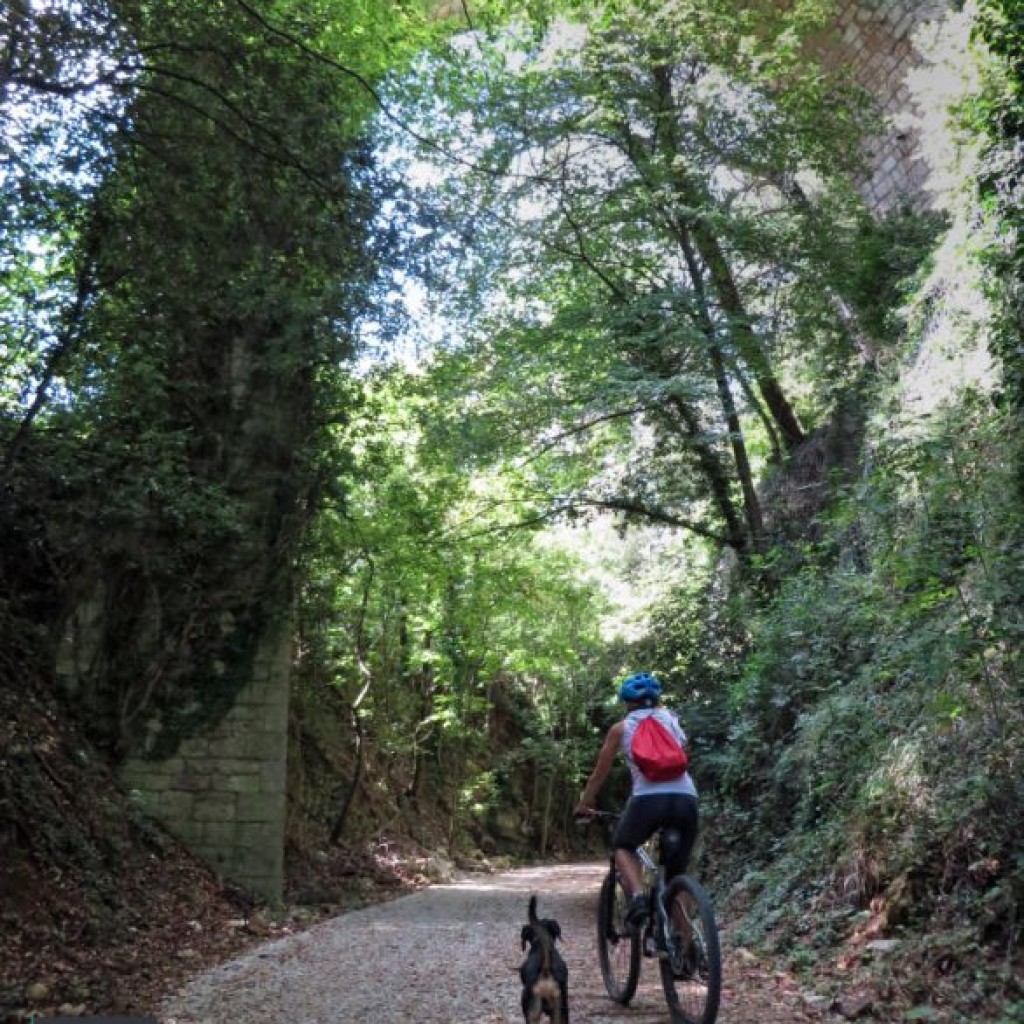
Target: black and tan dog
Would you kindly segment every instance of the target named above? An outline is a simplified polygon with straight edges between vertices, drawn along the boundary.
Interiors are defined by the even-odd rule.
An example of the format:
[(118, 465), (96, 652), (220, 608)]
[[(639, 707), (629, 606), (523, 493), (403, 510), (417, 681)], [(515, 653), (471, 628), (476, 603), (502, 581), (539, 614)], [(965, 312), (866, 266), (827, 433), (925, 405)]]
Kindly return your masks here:
[(561, 937), (561, 928), (555, 919), (538, 919), (536, 910), (537, 898), (534, 894), (529, 901), (528, 924), (523, 927), (521, 937), (523, 950), (529, 946), (529, 952), (520, 969), (520, 975), (523, 986), (522, 1005), (526, 1024), (539, 1024), (542, 1014), (547, 1014), (551, 1024), (569, 1024), (568, 999), (568, 967), (554, 945)]

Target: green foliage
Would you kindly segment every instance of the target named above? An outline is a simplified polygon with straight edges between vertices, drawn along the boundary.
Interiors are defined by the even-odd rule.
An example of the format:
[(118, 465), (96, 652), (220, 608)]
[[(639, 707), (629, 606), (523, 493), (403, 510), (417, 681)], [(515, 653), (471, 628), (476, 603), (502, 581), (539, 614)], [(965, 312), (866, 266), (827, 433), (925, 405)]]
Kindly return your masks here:
[[(334, 484), (335, 500), (324, 503), (307, 541), (300, 619), (303, 652), (299, 686), (315, 691), (327, 685), (359, 713), (374, 760), (384, 754), (395, 799), (404, 793), (422, 806), (444, 806), (455, 819), (482, 818), (522, 791), (523, 775), (558, 777), (560, 800), (565, 780), (580, 775), (570, 756), (571, 738), (579, 734), (588, 664), (599, 644), (594, 627), (602, 604), (592, 587), (579, 581), (578, 565), (564, 552), (534, 544), (528, 535), (510, 533), (504, 481), (496, 472), (467, 475), (451, 457), (459, 450), (439, 447), (431, 424), (440, 408), (418, 379), (396, 371), (374, 374), (364, 381), (358, 410), (334, 436), (348, 469)], [(539, 819), (551, 813), (534, 808)]]
[(788, 574), (776, 597), (750, 620), (747, 652), (729, 690), (733, 720), (717, 794), (725, 802), (716, 830), (721, 840), (745, 834), (770, 882), (753, 898), (747, 928), (791, 931), (808, 908), (836, 907), (837, 939), (854, 927), (852, 913), (880, 894), (899, 907), (903, 888), (914, 888), (906, 919), (918, 925), (952, 903), (975, 923), (977, 935), (1009, 937), (1021, 872), (1012, 852), (1021, 824), (1019, 806), (1022, 705), (1019, 685), (1021, 610), (1019, 575), (1024, 531), (1019, 506), (1005, 500), (1014, 470), (1014, 419), (968, 390), (912, 430), (882, 430), (872, 436), (871, 468), (835, 507), (823, 543), (804, 550), (805, 569)]
[[(981, 200), (996, 223), (998, 235), (987, 256), (997, 284), (990, 290), (1003, 315), (992, 342), (993, 350), (1005, 367), (1008, 400), (1019, 411), (1024, 405), (1024, 295), (1020, 286), (1024, 276), (1024, 233), (1022, 191), (1024, 117), (1024, 11), (1016, 0), (983, 0), (978, 5), (978, 17), (975, 27), (976, 36), (993, 57), (986, 69), (985, 88), (967, 110), (968, 122), (985, 140), (985, 152), (978, 183)], [(1018, 494), (1024, 480), (1024, 469), (1018, 477)]]
[(374, 106), (370, 81), (429, 36), (427, 28), (413, 40), (412, 23), (425, 23), (414, 7), (365, 3), (360, 15), (374, 19), (373, 46), (360, 22), (339, 22), (331, 5), (278, 3), (267, 13), (242, 5), (160, 2), (50, 11), (17, 5), (3, 17), (20, 21), (5, 56), (5, 111), (14, 115), (4, 146), (13, 158), (1, 177), (4, 273), (0, 285), (4, 357), (0, 361), (0, 436), (4, 474), (3, 533), (16, 536), (35, 518), (47, 524), (32, 556), (14, 545), (4, 550), (4, 580), (29, 580), (31, 559), (57, 568), (39, 579), (50, 645), (79, 637), (73, 664), (62, 665), (78, 698), (116, 749), (140, 743), (143, 722), (159, 710), (165, 717), (154, 754), (223, 712), (250, 677), (252, 661), (289, 607), (292, 557), (316, 486), (320, 427), (347, 401), (341, 365), (353, 356), (355, 325), (368, 309), (378, 260), (388, 245), (369, 226), (382, 197), (359, 134)]
[(857, 241), (850, 251), (849, 262), (843, 272), (847, 282), (846, 294), (858, 309), (863, 327), (871, 337), (879, 341), (900, 334), (899, 308), (915, 288), (915, 275), (928, 272), (921, 264), (930, 254), (945, 223), (945, 218), (936, 213), (926, 213), (905, 209), (897, 209), (879, 220), (865, 218), (859, 223)]
[[(975, 231), (952, 271), (939, 261), (938, 220), (904, 212), (870, 223), (850, 188), (852, 137), (872, 124), (858, 93), (807, 62), (803, 42), (829, 19), (829, 3), (496, 3), (470, 7), (479, 33), (429, 50), (460, 18), (433, 23), (419, 4), (278, 2), (263, 8), (193, 2), (68, 8), (50, 28), (33, 21), (7, 65), (8, 167), (0, 178), (0, 439), (3, 451), (0, 623), (5, 671), (54, 658), (61, 638), (75, 641), (77, 694), (126, 743), (160, 710), (156, 755), (227, 708), (267, 641), (295, 614), (294, 721), (297, 805), (324, 824), (340, 821), (339, 782), (382, 820), (443, 818), (444, 838), (533, 853), (556, 849), (614, 707), (611, 682), (624, 665), (657, 669), (694, 742), (694, 773), (704, 795), (709, 868), (736, 879), (749, 907), (745, 935), (796, 928), (808, 907), (821, 912), (813, 950), (850, 933), (875, 896), (914, 893), (900, 927), (944, 910), (972, 923), (972, 937), (1012, 946), (1022, 892), (1021, 511), (1019, 256), (1020, 25), (1014, 4), (983, 2), (980, 32), (994, 52), (987, 88), (969, 115), (990, 141), (980, 187), (994, 229), (984, 244), (997, 323), (954, 307), (953, 292), (974, 289)], [(417, 371), (352, 369), (359, 336), (394, 337), (396, 294), (417, 274), (446, 314), (441, 352)], [(928, 414), (916, 412), (908, 383), (981, 336), (1001, 358), (1009, 400), (950, 387)], [(544, 530), (555, 519), (587, 525), (600, 510), (685, 531), (686, 544), (613, 555)], [(665, 595), (640, 638), (611, 616), (610, 576)], [(411, 126), (438, 162), (398, 185)], [(59, 71), (81, 100), (79, 117), (38, 82)], [(811, 423), (831, 414), (840, 425), (803, 445), (794, 407)], [(389, 107), (365, 139), (383, 78)], [(551, 30), (567, 11), (588, 31)], [(856, 358), (881, 354), (875, 377)]]
[(730, 546), (746, 561), (765, 544), (749, 451), (759, 449), (777, 458), (803, 436), (781, 378), (790, 353), (802, 367), (824, 351), (839, 376), (850, 373), (851, 341), (840, 316), (840, 255), (850, 243), (858, 206), (848, 182), (848, 137), (863, 126), (858, 96), (801, 58), (801, 39), (821, 26), (825, 6), (801, 3), (783, 12), (721, 4), (666, 6), (641, 2), (572, 10), (579, 23), (533, 26), (457, 49), (456, 60), (423, 62), (406, 88), (408, 113), (442, 140), (430, 186), (418, 196), (441, 211), (452, 261), (446, 317), (459, 329), (458, 340), (436, 370), (437, 386), (453, 388), (453, 417), (478, 458), (525, 455), (524, 514), (587, 515), (594, 508), (617, 509), (629, 520), (654, 519)]

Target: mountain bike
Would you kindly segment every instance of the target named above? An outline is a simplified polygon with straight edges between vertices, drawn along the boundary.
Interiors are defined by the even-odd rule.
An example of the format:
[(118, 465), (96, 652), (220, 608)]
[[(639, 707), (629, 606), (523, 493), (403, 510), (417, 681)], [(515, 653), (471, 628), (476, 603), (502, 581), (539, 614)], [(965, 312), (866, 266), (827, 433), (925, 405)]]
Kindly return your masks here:
[[(711, 899), (695, 877), (684, 873), (666, 880), (664, 854), (679, 837), (672, 828), (665, 828), (638, 850), (649, 907), (647, 919), (638, 926), (625, 922), (629, 899), (611, 853), (609, 870), (602, 883), (597, 910), (598, 951), (601, 972), (609, 997), (626, 1006), (637, 991), (642, 957), (658, 959), (663, 990), (674, 1024), (714, 1024), (720, 1003), (722, 976), (720, 944)], [(603, 820), (610, 840), (621, 814), (596, 811), (592, 817)]]

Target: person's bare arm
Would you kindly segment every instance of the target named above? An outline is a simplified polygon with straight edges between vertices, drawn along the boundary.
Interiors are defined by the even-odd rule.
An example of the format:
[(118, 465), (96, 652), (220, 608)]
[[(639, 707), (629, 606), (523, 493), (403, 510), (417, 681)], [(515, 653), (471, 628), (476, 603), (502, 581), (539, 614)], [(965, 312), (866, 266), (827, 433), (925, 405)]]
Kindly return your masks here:
[(577, 812), (586, 812), (595, 808), (597, 796), (601, 789), (610, 771), (621, 744), (624, 724), (621, 720), (611, 727), (607, 733), (593, 770), (589, 778), (578, 805)]

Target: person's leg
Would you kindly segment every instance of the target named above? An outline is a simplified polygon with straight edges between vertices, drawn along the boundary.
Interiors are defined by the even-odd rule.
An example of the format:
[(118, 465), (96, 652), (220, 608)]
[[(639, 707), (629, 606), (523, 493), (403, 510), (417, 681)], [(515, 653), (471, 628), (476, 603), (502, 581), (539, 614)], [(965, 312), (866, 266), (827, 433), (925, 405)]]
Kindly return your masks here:
[(628, 802), (613, 839), (614, 854), (616, 866), (623, 880), (624, 887), (631, 898), (627, 918), (628, 923), (637, 924), (645, 918), (648, 910), (646, 895), (644, 891), (641, 865), (636, 852), (637, 848), (651, 836), (657, 826), (657, 821), (652, 815), (652, 800), (647, 797), (634, 797)]
[(683, 794), (674, 794), (665, 798), (662, 806), (658, 808), (661, 827), (673, 827), (679, 832), (680, 842), (668, 850), (665, 864), (667, 880), (685, 872), (699, 831), (699, 822), (698, 801), (696, 797)]
[(613, 844), (616, 866), (622, 876), (625, 887), (631, 896), (640, 893), (643, 887), (641, 865), (635, 850), (653, 834), (657, 826), (657, 818), (651, 813), (654, 809), (652, 797), (633, 797), (628, 801), (613, 837)]
[[(672, 828), (678, 832), (679, 840), (666, 853), (665, 867), (667, 880), (686, 871), (699, 828), (698, 798), (683, 794), (667, 796), (658, 811), (663, 815), (662, 826)], [(674, 900), (670, 910), (672, 929), (682, 943), (688, 944), (691, 937), (691, 930), (682, 907)]]
[(642, 891), (642, 874), (640, 862), (635, 850), (623, 848), (617, 848), (614, 853), (616, 866), (623, 880), (628, 895), (633, 896)]

